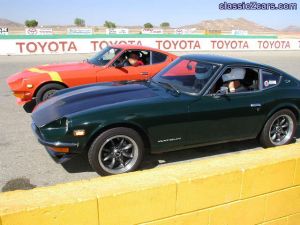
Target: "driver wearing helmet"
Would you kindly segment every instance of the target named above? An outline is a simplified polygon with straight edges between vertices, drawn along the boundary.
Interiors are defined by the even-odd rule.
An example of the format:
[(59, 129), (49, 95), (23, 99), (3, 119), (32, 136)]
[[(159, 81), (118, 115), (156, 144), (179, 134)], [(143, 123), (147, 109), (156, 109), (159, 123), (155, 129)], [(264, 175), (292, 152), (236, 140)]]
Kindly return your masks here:
[(212, 66), (200, 63), (198, 63), (195, 68), (195, 79), (193, 88), (197, 90), (201, 90), (207, 82), (212, 72)]
[(240, 81), (244, 79), (245, 78), (246, 70), (243, 68), (232, 68), (230, 72), (222, 75), (223, 85), (223, 86), (228, 87), (230, 93), (241, 92), (248, 91), (248, 90)]

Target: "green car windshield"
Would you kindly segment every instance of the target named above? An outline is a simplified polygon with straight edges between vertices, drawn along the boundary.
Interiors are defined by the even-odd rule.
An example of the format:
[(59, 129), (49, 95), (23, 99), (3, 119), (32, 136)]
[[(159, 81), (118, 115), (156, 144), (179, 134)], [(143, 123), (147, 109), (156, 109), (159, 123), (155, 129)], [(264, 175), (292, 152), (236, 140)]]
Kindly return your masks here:
[(160, 72), (152, 79), (156, 83), (158, 83), (174, 89), (178, 92), (183, 92), (189, 94), (196, 94), (200, 92), (204, 87), (218, 68), (217, 65), (184, 58), (179, 58), (176, 60)]
[(121, 51), (121, 49), (109, 47), (107, 47), (98, 53), (93, 57), (87, 60), (88, 63), (93, 64), (99, 66), (104, 66), (109, 63), (112, 59), (114, 59), (117, 54)]

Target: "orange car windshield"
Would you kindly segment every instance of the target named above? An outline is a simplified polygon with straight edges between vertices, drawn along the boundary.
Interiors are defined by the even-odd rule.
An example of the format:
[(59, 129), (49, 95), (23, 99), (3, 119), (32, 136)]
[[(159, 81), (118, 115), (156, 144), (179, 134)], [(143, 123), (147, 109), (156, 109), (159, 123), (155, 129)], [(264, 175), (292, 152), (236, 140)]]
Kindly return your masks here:
[(93, 57), (87, 60), (88, 63), (93, 64), (99, 66), (103, 66), (107, 65), (110, 61), (116, 57), (121, 50), (122, 49), (117, 48), (107, 47), (98, 53)]

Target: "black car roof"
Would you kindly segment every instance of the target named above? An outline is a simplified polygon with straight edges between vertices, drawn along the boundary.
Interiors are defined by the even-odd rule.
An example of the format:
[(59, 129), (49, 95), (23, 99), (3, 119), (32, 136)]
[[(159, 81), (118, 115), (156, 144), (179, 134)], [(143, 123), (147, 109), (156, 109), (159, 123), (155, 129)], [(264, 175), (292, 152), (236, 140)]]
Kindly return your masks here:
[(224, 56), (211, 54), (188, 54), (186, 55), (182, 55), (181, 58), (187, 59), (200, 61), (218, 64), (227, 65), (243, 65), (256, 66), (270, 69), (282, 75), (287, 76), (291, 79), (293, 78), (294, 79), (298, 80), (298, 79), (294, 77), (279, 69), (272, 66), (260, 63), (253, 62), (248, 60), (244, 59), (237, 58)]
[[(180, 56), (183, 58), (200, 61), (215, 63), (220, 64), (238, 64), (255, 65), (263, 65), (243, 59), (236, 58), (224, 56), (219, 55), (207, 54), (189, 54), (187, 55)], [(266, 66), (265, 64), (264, 66)]]

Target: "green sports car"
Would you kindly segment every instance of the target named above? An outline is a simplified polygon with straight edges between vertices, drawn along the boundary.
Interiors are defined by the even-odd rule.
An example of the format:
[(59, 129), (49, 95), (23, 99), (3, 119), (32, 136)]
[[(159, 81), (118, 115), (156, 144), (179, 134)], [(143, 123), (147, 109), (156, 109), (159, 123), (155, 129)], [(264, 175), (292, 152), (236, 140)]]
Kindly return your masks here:
[(267, 147), (288, 144), (293, 140), (299, 120), (300, 92), (300, 84), (298, 80), (284, 72), (272, 67), (244, 60), (226, 57), (210, 55), (186, 55), (178, 58), (147, 82), (121, 84), (117, 83), (96, 84), (77, 87), (59, 91), (53, 97), (37, 106), (32, 115), (33, 122), (32, 127), (37, 136), (40, 143), (44, 145), (50, 154), (56, 161), (61, 163), (80, 153), (87, 153), (90, 165), (101, 175), (117, 174), (136, 170), (147, 152), (154, 153), (177, 150), (198, 146), (241, 140), (258, 138), (263, 147)]

